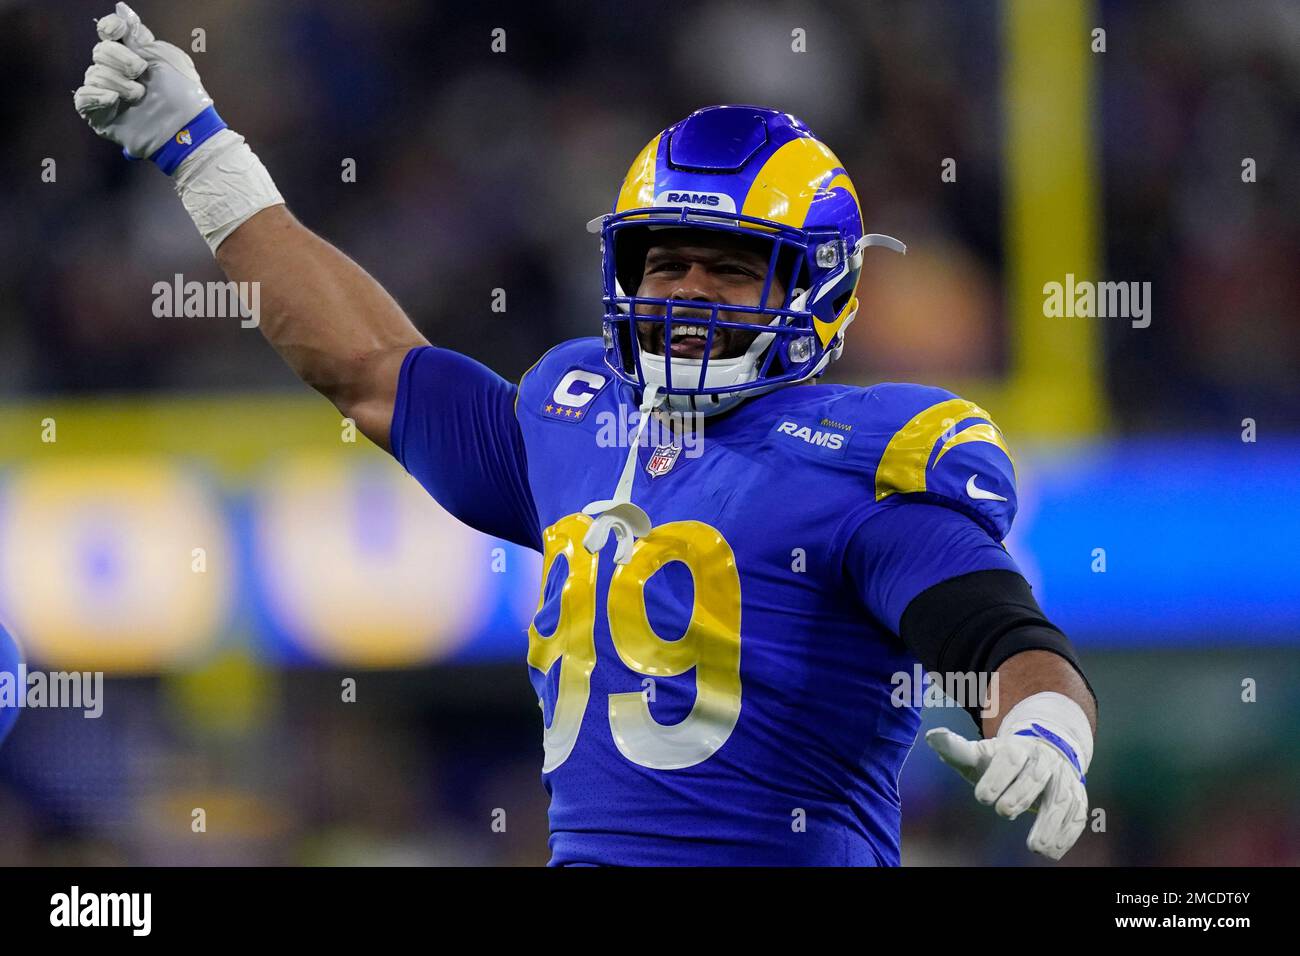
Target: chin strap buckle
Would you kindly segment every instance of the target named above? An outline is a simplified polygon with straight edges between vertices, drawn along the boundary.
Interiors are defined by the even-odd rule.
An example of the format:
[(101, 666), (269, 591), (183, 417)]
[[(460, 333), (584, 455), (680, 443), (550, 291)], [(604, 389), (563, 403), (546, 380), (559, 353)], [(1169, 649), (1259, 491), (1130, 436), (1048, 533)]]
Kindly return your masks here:
[(589, 553), (597, 553), (605, 546), (611, 533), (617, 542), (614, 559), (617, 564), (627, 564), (636, 538), (646, 536), (651, 529), (651, 522), (645, 511), (631, 502), (620, 502), (611, 499), (589, 503), (582, 513), (594, 516), (595, 520), (583, 539), (583, 546)]

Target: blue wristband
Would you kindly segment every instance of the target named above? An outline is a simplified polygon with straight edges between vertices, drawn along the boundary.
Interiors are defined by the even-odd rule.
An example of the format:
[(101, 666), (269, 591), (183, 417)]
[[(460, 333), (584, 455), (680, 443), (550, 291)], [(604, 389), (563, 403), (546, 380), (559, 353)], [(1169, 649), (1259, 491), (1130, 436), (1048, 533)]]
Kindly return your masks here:
[(1032, 729), (1026, 729), (1018, 731), (1014, 735), (1038, 737), (1050, 743), (1063, 753), (1075, 769), (1081, 783), (1086, 784), (1086, 780), (1082, 771), (1081, 764), (1075, 751), (1066, 741), (1056, 734), (1036, 723), (1031, 723)]
[[(213, 135), (228, 126), (217, 113), (214, 107), (209, 107), (195, 117), (172, 137), (159, 149), (149, 157), (164, 173), (171, 175), (185, 158)], [(127, 153), (124, 149), (124, 155), (129, 159), (139, 159)]]

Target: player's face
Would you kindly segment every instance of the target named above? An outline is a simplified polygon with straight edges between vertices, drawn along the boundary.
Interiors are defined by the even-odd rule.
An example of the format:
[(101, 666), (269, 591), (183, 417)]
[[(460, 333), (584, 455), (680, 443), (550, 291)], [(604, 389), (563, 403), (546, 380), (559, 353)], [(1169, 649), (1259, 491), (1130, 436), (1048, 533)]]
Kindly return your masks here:
[[(774, 277), (766, 302), (761, 302), (770, 256), (770, 245), (764, 240), (704, 231), (679, 231), (655, 240), (648, 252), (637, 296), (757, 307), (784, 302), (784, 284)], [(690, 359), (703, 358), (707, 328), (678, 321), (695, 317), (707, 320), (711, 314), (710, 308), (674, 307), (672, 356)], [(718, 327), (715, 332), (709, 358), (728, 358), (742, 355), (758, 333)], [(640, 346), (653, 354), (665, 354), (663, 323), (637, 323)], [(771, 318), (749, 313), (719, 310), (719, 320), (766, 324)], [(636, 314), (664, 315), (665, 306), (637, 306)]]

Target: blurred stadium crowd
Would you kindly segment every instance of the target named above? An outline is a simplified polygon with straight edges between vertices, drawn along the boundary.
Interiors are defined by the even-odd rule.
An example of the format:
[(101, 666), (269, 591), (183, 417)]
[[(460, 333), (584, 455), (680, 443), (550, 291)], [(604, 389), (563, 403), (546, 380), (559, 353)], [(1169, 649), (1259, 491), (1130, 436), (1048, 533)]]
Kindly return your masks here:
[[(499, 5), (243, 1), (214, 5), (159, 4), (148, 12), (160, 36), (185, 37), (196, 25), (206, 30), (207, 52), (194, 55), (219, 107), (262, 155), (298, 216), (371, 269), (433, 341), (475, 354), (508, 376), (520, 374), (551, 343), (596, 329), (599, 291), (596, 244), (582, 224), (608, 208), (630, 158), (656, 130), (701, 104), (730, 101), (776, 103), (807, 119), (853, 172), (869, 227), (904, 238), (914, 250), (907, 267), (868, 270), (863, 325), (839, 374), (865, 381), (888, 375), (968, 375), (997, 369), (1005, 357), (1000, 327), (1002, 238), (998, 6), (991, 2), (651, 5), (641, 12), (672, 29), (651, 30), (615, 4)], [(1300, 422), (1300, 195), (1289, 172), (1300, 166), (1300, 14), (1294, 4), (1254, 0), (1235, 6), (1231, 18), (1209, 1), (1099, 5), (1097, 20), (1109, 33), (1098, 90), (1106, 277), (1154, 283), (1155, 321), (1139, 335), (1108, 327), (1110, 393), (1119, 425), (1131, 429), (1200, 427), (1249, 413)], [(0, 159), (8, 190), (0, 251), (0, 388), (7, 394), (167, 388), (296, 387), (256, 335), (193, 320), (142, 321), (158, 278), (219, 276), (163, 178), (123, 163), (110, 147), (88, 135), (64, 95), (78, 80), (93, 2), (0, 8), (9, 48), (0, 77), (31, 94), (6, 99), (0, 118), (17, 139)], [(959, 159), (959, 189), (939, 181), (938, 157)], [(58, 186), (35, 182), (41, 157), (58, 160)], [(805, 28), (812, 53), (790, 53), (791, 24)], [(1241, 160), (1256, 159), (1259, 182), (1241, 189)], [(490, 29), (506, 28), (506, 54), (489, 51)], [(495, 287), (508, 290), (504, 315), (488, 308)], [(340, 181), (345, 156), (357, 160), (357, 183)]]
[[(657, 131), (701, 104), (736, 101), (779, 105), (802, 117), (835, 149), (855, 179), (868, 227), (908, 242), (907, 268), (867, 266), (863, 311), (835, 377), (851, 381), (994, 376), (1005, 366), (999, 4), (958, 2), (782, 3), (721, 0), (693, 5), (596, 3), (473, 5), (242, 0), (203, 6), (138, 0), (137, 8), (159, 37), (180, 39), (203, 27), (207, 50), (193, 55), (220, 111), (262, 157), (297, 216), (371, 270), (433, 342), (466, 352), (514, 379), (554, 342), (599, 330), (599, 251), (583, 224), (608, 208), (631, 156)], [(544, 863), (545, 808), (535, 707), (520, 659), (500, 666), (419, 669), (367, 677), (365, 717), (330, 706), (340, 675), (307, 669), (260, 670), (237, 658), (213, 675), (115, 681), (116, 705), (99, 722), (53, 712), (23, 722), (0, 754), (0, 863)], [(1098, 3), (1095, 19), (1109, 34), (1096, 89), (1104, 276), (1151, 283), (1155, 293), (1152, 327), (1106, 326), (1106, 387), (1114, 430), (1127, 435), (1233, 429), (1248, 415), (1281, 429), (1300, 427), (1300, 76), (1300, 7), (1284, 1), (1235, 3)], [(0, 401), (46, 396), (302, 389), (255, 331), (203, 319), (155, 319), (150, 312), (154, 282), (222, 277), (162, 175), (122, 159), (87, 131), (70, 104), (106, 0), (0, 4), (0, 86), (23, 93), (0, 99), (0, 124), (15, 140), (0, 156), (6, 191), (0, 205)], [(1094, 685), (1140, 687), (1129, 701), (1102, 701), (1096, 806), (1112, 807), (1108, 839), (1084, 839), (1067, 862), (1167, 864), (1300, 863), (1300, 829), (1293, 806), (1296, 745), (1249, 727), (1218, 730), (1187, 695), (1216, 672), (1213, 655), (1096, 654)], [(1021, 828), (1001, 824), (945, 780), (939, 762), (918, 751), (904, 771), (905, 862), (1030, 864)], [(226, 836), (201, 845), (189, 839), (188, 809), (202, 799)], [(1245, 762), (1280, 769), (1246, 796), (1226, 785)], [(1292, 659), (1260, 651), (1260, 669), (1297, 676)], [(958, 186), (940, 182), (939, 159), (959, 158)], [(790, 29), (807, 30), (808, 56), (790, 54)], [(57, 184), (38, 180), (42, 158), (57, 160)], [(1257, 160), (1258, 183), (1242, 186), (1242, 158)], [(492, 28), (506, 28), (507, 54), (489, 51)], [(509, 816), (508, 837), (487, 826), (501, 806)], [(342, 182), (343, 159), (356, 160), (357, 182)], [(508, 293), (505, 313), (490, 309), (495, 288)]]

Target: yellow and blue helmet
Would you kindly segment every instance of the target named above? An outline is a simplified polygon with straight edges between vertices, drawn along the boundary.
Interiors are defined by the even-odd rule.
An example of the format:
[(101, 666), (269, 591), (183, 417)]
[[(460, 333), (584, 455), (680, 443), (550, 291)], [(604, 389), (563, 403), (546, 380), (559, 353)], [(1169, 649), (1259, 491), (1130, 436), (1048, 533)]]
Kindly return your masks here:
[[(725, 410), (746, 397), (819, 376), (842, 351), (845, 331), (855, 316), (863, 252), (868, 245), (882, 245), (904, 253), (904, 245), (889, 237), (865, 233), (854, 184), (833, 152), (793, 115), (761, 107), (731, 105), (702, 108), (655, 136), (633, 161), (611, 213), (588, 224), (601, 235), (605, 311), (603, 325), (607, 364), (619, 379), (640, 389), (657, 384), (673, 408), (709, 413)], [(637, 296), (649, 229), (707, 229), (769, 241), (771, 252), (759, 307)], [(741, 356), (709, 358), (715, 332), (723, 327), (751, 331), (762, 328)], [(672, 356), (673, 323), (708, 327), (702, 358)], [(663, 356), (642, 347), (635, 326), (663, 322)], [(710, 310), (709, 318), (673, 316), (673, 307)], [(767, 299), (777, 277), (786, 291), (778, 305)], [(722, 312), (754, 315), (751, 322), (721, 318)]]

